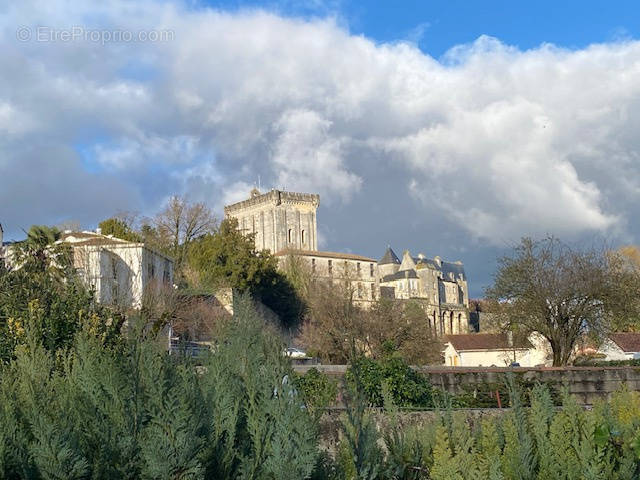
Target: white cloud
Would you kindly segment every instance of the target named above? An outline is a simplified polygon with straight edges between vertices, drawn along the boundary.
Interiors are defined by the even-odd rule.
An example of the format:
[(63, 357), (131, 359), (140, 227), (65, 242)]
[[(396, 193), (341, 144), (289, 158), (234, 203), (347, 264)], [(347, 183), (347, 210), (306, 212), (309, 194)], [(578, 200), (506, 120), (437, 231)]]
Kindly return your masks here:
[[(141, 1), (134, 4), (114, 0), (92, 7), (71, 2), (14, 2), (0, 22), (0, 69), (5, 73), (0, 79), (0, 131), (10, 132), (12, 141), (0, 140), (0, 155), (11, 165), (3, 167), (8, 179), (23, 167), (16, 152), (34, 138), (53, 155), (48, 160), (66, 167), (57, 174), (90, 182), (118, 182), (131, 198), (145, 198), (137, 208), (151, 208), (155, 201), (173, 193), (188, 193), (219, 208), (220, 199), (236, 199), (261, 175), (263, 185), (318, 192), (336, 208), (366, 194), (366, 204), (375, 205), (382, 190), (398, 192), (393, 217), (381, 219), (391, 231), (401, 228), (403, 215), (427, 225), (432, 217), (444, 214), (452, 227), (464, 229), (469, 236), (497, 243), (526, 234), (556, 233), (568, 236), (591, 232), (610, 232), (636, 228), (629, 220), (640, 196), (639, 142), (635, 126), (640, 120), (640, 42), (624, 41), (571, 51), (548, 45), (524, 52), (488, 37), (453, 48), (440, 63), (408, 43), (379, 44), (346, 31), (332, 19), (296, 20), (260, 11), (225, 12), (189, 8), (190, 3)], [(49, 43), (17, 42), (15, 26), (40, 24), (63, 28), (81, 24), (92, 28), (169, 29), (176, 35), (168, 42), (98, 44), (84, 41)], [(88, 145), (104, 172), (101, 179), (83, 174), (84, 165), (72, 155), (76, 144)], [(11, 202), (6, 189), (0, 188), (0, 204)], [(37, 183), (42, 173), (35, 168), (31, 180)], [(89, 207), (80, 202), (75, 207), (80, 211)]]

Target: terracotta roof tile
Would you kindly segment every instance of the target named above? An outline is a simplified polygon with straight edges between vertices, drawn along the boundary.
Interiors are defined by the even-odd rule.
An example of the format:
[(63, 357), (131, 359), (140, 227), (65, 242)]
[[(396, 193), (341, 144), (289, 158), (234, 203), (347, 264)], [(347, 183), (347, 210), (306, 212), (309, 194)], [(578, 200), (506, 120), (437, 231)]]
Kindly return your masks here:
[[(457, 351), (488, 350), (507, 350), (515, 347), (510, 346), (508, 337), (506, 333), (502, 334), (469, 334), (447, 335), (446, 340), (450, 342)], [(518, 349), (528, 349), (533, 348), (532, 344), (526, 339), (514, 336), (514, 346)]]
[(625, 352), (640, 352), (640, 333), (614, 333), (609, 335), (609, 338)]

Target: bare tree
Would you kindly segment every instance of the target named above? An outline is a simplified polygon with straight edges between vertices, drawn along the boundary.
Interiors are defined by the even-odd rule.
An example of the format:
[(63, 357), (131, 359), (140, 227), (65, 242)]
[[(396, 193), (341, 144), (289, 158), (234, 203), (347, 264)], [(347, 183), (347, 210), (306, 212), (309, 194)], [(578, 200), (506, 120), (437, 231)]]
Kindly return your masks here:
[(187, 249), (190, 243), (195, 239), (201, 236), (214, 231), (216, 226), (215, 218), (209, 208), (203, 203), (189, 203), (184, 197), (172, 196), (163, 210), (153, 220), (159, 241), (166, 251), (173, 256), (175, 264), (175, 270), (180, 276), (186, 259)]
[(525, 333), (538, 332), (548, 341), (553, 353), (553, 364), (557, 366), (568, 364), (577, 341), (586, 334), (600, 339), (614, 328), (618, 320), (632, 316), (629, 300), (638, 296), (637, 277), (631, 270), (624, 268), (620, 255), (610, 253), (605, 248), (575, 249), (552, 237), (537, 242), (525, 237), (516, 248), (513, 255), (501, 258), (493, 286), (487, 290), (488, 297), (493, 300), (505, 328)]

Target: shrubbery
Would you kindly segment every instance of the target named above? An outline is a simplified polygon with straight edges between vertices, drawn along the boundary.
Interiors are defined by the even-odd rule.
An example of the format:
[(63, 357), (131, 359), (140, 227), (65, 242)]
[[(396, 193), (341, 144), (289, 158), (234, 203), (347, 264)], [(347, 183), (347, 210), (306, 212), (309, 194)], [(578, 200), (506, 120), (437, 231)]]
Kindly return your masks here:
[(411, 368), (402, 358), (395, 356), (388, 356), (378, 361), (365, 357), (357, 357), (347, 371), (345, 379), (348, 384), (354, 385), (356, 381), (354, 370), (358, 371), (358, 377), (365, 399), (371, 406), (382, 407), (384, 402), (383, 393), (383, 384), (387, 384), (392, 400), (400, 407), (433, 407), (432, 390), (428, 379)]

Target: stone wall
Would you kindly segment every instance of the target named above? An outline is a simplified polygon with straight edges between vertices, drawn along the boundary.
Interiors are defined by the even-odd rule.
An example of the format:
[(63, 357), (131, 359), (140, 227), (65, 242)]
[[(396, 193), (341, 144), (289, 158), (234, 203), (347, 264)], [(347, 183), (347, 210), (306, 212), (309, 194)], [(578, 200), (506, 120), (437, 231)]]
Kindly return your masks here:
[[(566, 385), (571, 393), (582, 405), (592, 405), (596, 400), (608, 398), (611, 394), (625, 385), (631, 390), (640, 391), (640, 367), (537, 367), (533, 368), (467, 367), (419, 367), (419, 371), (428, 376), (432, 385), (453, 394), (459, 394), (472, 389), (474, 385), (493, 384), (504, 382), (506, 372), (512, 372), (526, 381), (548, 383), (559, 386)], [(343, 365), (317, 365), (316, 368), (330, 376), (339, 379), (343, 377), (347, 367)], [(303, 366), (296, 366), (296, 371), (303, 373), (313, 367)]]

